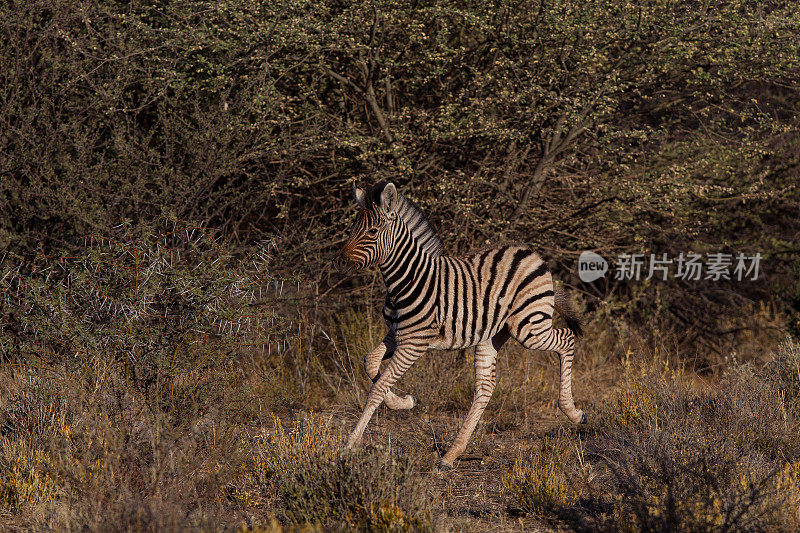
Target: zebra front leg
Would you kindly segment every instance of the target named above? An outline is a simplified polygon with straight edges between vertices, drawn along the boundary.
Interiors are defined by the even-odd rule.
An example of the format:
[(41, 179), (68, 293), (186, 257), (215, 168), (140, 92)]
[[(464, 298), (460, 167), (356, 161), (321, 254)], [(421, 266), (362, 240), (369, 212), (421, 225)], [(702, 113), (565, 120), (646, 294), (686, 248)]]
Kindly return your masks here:
[(356, 426), (347, 439), (346, 448), (352, 448), (360, 444), (364, 432), (372, 416), (377, 408), (384, 400), (389, 390), (394, 384), (408, 369), (425, 350), (417, 347), (398, 346), (385, 371), (373, 385), (368, 396), (365, 408)]
[(495, 373), (497, 352), (491, 342), (476, 345), (474, 362), (475, 366), (475, 388), (473, 402), (452, 446), (443, 457), (439, 465), (439, 471), (451, 469), (455, 459), (465, 451), (466, 446), (476, 427), (493, 393), (496, 384)]
[[(392, 357), (396, 347), (393, 331), (390, 330), (383, 341), (373, 350), (365, 356), (364, 367), (369, 378), (372, 380), (373, 384), (377, 382), (380, 376), (379, 370), (381, 362)], [(384, 402), (389, 409), (396, 410), (413, 408), (417, 402), (415, 398), (410, 394), (400, 397), (390, 390), (387, 390)]]

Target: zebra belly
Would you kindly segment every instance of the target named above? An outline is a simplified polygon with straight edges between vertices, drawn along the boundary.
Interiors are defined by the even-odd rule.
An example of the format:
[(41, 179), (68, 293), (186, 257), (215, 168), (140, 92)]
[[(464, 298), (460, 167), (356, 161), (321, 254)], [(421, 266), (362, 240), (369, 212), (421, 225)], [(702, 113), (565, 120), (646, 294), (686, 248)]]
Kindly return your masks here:
[(479, 314), (474, 317), (468, 312), (466, 323), (462, 316), (443, 317), (437, 328), (438, 332), (431, 344), (431, 348), (444, 349), (459, 349), (474, 346), (492, 339), (503, 327), (505, 323), (505, 318), (508, 314), (508, 305), (512, 298), (508, 297), (508, 303), (504, 302), (495, 308), (489, 315), (484, 317), (477, 308), (470, 310)]
[[(468, 341), (450, 339), (444, 336), (440, 335), (433, 339), (430, 344), (430, 348), (437, 349), (458, 349), (470, 347), (488, 341), (495, 335), (487, 333), (487, 334), (476, 336), (476, 339)], [(502, 329), (502, 326), (497, 330)]]

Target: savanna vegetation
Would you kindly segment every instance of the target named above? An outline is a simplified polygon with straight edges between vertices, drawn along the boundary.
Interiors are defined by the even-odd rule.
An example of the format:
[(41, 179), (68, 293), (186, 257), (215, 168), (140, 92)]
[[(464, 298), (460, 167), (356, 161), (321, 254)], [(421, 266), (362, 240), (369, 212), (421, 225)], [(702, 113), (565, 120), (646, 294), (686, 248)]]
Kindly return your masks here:
[[(424, 530), (731, 531), (800, 529), (800, 216), (800, 16), (793, 2), (741, 0), (411, 2), (407, 1), (33, 2), (0, 4), (0, 525), (9, 530)], [(330, 267), (353, 213), (352, 179), (364, 184), (389, 179), (426, 211), (452, 254), (502, 239), (528, 242), (541, 251), (585, 318), (574, 383), (576, 402), (591, 416), (588, 426), (572, 427), (555, 407), (557, 366), (550, 356), (510, 346), (500, 351), (498, 388), (466, 453), (449, 474), (432, 473), (473, 398), (470, 351), (430, 352), (399, 383), (423, 402), (411, 412), (378, 411), (358, 453), (340, 453), (340, 445), (359, 413), (369, 386), (360, 360), (383, 336), (381, 279), (375, 270), (345, 278)], [(761, 254), (758, 279), (579, 280), (575, 260), (586, 249), (612, 259), (620, 254)]]

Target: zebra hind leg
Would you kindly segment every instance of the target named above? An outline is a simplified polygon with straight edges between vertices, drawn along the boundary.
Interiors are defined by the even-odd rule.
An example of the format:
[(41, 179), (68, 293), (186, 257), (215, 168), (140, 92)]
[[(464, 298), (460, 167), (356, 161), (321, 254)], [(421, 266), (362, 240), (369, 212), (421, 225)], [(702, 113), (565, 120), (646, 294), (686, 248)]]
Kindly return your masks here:
[(587, 417), (583, 411), (575, 407), (572, 394), (572, 369), (575, 347), (575, 336), (568, 328), (555, 329), (549, 326), (546, 330), (529, 333), (527, 338), (522, 335), (520, 341), (526, 348), (531, 349), (557, 352), (560, 360), (560, 380), (558, 402), (560, 410), (574, 423), (579, 424), (586, 423)]

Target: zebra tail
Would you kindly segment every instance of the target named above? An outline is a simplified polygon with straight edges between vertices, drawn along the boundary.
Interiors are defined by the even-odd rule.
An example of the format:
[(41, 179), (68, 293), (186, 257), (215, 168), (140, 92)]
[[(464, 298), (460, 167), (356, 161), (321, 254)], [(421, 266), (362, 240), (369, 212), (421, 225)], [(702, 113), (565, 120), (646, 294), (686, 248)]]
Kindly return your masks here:
[(556, 287), (554, 291), (554, 307), (564, 319), (569, 330), (571, 330), (576, 337), (581, 337), (583, 334), (582, 321), (578, 313), (574, 308), (561, 287)]

